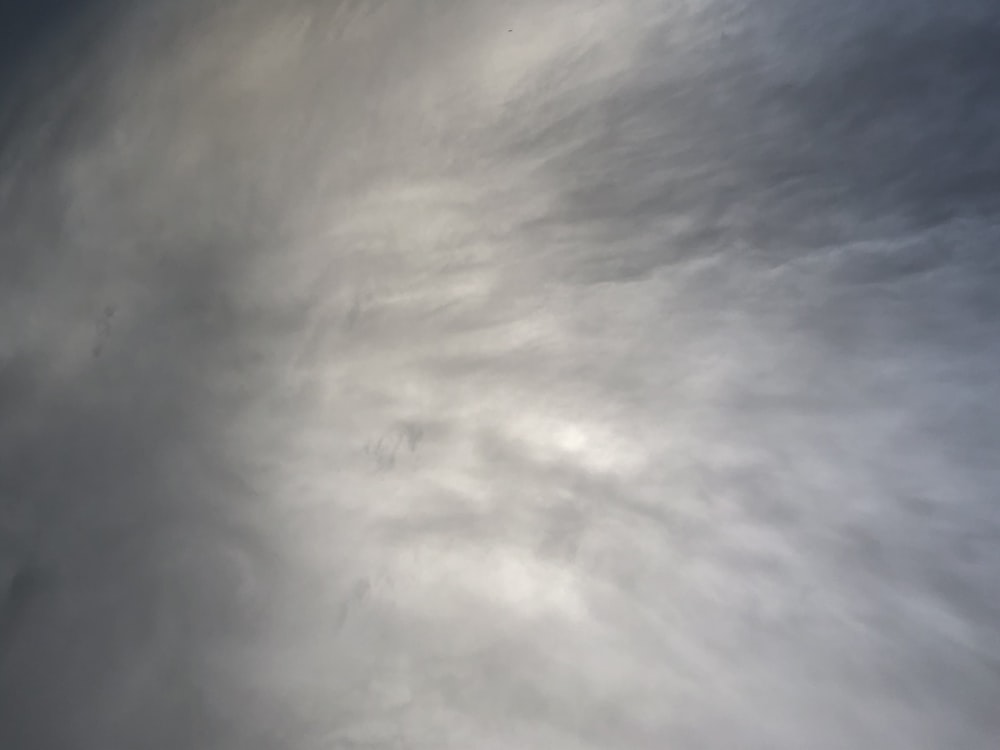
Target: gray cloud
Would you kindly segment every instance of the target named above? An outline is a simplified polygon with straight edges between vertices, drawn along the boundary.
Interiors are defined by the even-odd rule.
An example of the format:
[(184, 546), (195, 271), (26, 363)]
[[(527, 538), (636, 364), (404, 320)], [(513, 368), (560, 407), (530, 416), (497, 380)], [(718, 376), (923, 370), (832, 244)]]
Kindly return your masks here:
[(704, 4), (450, 3), (404, 8), (384, 3), (149, 4), (116, 12), (88, 39), (76, 70), (48, 89), (18, 88), (32, 105), (11, 121), (2, 152), (0, 380), (0, 572), (9, 590), (0, 617), (0, 744), (4, 747), (811, 747), (992, 747), (1000, 689), (994, 456), (1000, 431), (996, 306), (993, 41), (997, 27), (984, 3)]

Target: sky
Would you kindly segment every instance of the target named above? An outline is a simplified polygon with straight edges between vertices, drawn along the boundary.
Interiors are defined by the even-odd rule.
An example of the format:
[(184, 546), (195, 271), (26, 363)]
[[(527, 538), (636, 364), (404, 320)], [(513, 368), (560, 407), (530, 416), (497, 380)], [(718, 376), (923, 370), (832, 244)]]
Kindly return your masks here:
[(0, 748), (162, 748), (793, 749), (995, 747), (1000, 699), (1000, 309), (997, 298), (1000, 191), (1000, 15), (986, 2), (665, 1), (431, 2), (188, 1), (96, 4), (23, 20), (0, 62), (0, 598)]

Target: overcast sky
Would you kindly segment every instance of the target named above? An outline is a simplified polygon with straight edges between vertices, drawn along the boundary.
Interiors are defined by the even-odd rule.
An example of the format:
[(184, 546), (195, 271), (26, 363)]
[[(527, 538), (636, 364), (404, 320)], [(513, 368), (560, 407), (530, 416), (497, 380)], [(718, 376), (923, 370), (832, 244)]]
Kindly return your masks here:
[(729, 0), (333, 2), (162, 2), (57, 4), (0, 3), (0, 503), (0, 747), (11, 750), (423, 748), (467, 750), (994, 749), (1000, 726), (1000, 295), (1000, 14), (982, 2)]

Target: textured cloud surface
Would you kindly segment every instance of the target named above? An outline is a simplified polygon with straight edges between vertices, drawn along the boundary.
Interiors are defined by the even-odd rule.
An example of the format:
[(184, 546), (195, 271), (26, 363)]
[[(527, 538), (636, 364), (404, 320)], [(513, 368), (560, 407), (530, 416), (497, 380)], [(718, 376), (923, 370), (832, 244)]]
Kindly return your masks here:
[(571, 750), (625, 748), (994, 748), (1000, 701), (1000, 304), (1000, 170), (1000, 19), (986, 2), (692, 2), (258, 2), (106, 4), (65, 18), (6, 74), (0, 111), (0, 664), (0, 748), (454, 748)]

